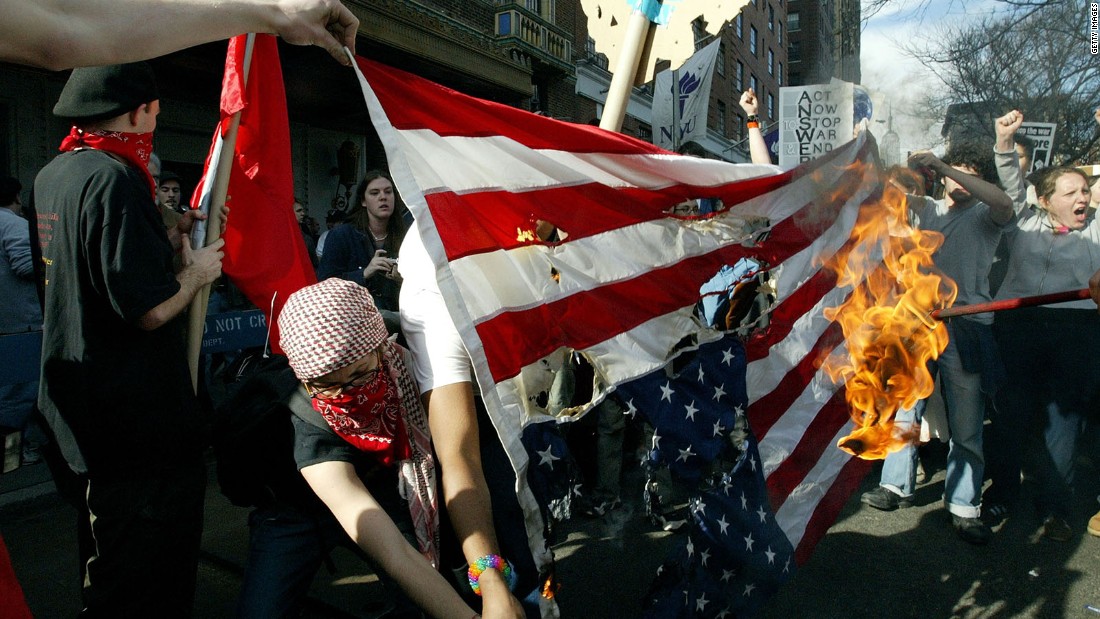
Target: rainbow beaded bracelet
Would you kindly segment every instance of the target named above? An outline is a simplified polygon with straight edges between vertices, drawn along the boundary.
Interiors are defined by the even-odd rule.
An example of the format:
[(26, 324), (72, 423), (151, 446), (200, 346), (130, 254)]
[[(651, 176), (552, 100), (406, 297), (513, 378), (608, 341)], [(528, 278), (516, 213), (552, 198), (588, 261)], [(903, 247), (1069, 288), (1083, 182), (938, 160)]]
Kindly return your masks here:
[(476, 595), (481, 596), (481, 591), (479, 581), (481, 574), (488, 569), (493, 569), (500, 572), (510, 590), (514, 589), (518, 578), (511, 566), (508, 562), (499, 555), (493, 554), (489, 554), (479, 558), (471, 564), (468, 570), (468, 576), (469, 584), (472, 590)]

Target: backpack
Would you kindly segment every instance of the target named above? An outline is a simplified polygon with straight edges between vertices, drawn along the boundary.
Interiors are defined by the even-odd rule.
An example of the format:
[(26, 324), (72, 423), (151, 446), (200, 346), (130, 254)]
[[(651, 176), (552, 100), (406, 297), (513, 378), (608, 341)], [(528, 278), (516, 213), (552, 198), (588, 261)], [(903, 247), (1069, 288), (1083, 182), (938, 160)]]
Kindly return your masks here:
[(261, 350), (243, 352), (222, 375), (223, 394), (215, 404), (212, 441), (216, 462), (217, 478), (221, 492), (236, 506), (255, 507), (270, 505), (275, 502), (293, 503), (311, 493), (297, 469), (294, 458), (294, 431), (291, 419), (292, 414), (286, 403), (300, 385), (285, 357), (280, 355), (263, 356)]

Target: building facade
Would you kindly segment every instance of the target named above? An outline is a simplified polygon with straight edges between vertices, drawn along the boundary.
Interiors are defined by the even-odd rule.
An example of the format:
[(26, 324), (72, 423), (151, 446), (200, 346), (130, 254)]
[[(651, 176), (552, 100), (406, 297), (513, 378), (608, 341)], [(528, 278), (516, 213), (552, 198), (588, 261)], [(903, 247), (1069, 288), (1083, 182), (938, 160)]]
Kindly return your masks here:
[(860, 61), (860, 41), (861, 13), (859, 0), (788, 0), (787, 22), (789, 34), (789, 85), (825, 84), (834, 77), (857, 84), (861, 81)]
[[(578, 123), (594, 122), (600, 117), (610, 75), (605, 58), (595, 53), (580, 0), (345, 0), (361, 22), (356, 50), (360, 55), (407, 70), (472, 95)], [(290, 115), (295, 191), (319, 221), (332, 206), (349, 204), (349, 183), (368, 169), (385, 166), (384, 154), (351, 72), (318, 49), (279, 44)], [(735, 161), (746, 161), (744, 115), (738, 103), (742, 91), (752, 87), (760, 99), (760, 115), (766, 130), (777, 120), (778, 89), (788, 83), (788, 7), (806, 0), (753, 0), (719, 33), (723, 41), (712, 89), (707, 138), (702, 145), (710, 156)], [(183, 176), (185, 193), (191, 191), (199, 178), (216, 122), (226, 43), (217, 41), (152, 60), (161, 89), (162, 105), (155, 146), (164, 168)], [(50, 113), (68, 74), (0, 64), (0, 172), (16, 176), (28, 188), (39, 170), (53, 157), (68, 127)], [(645, 86), (633, 90), (622, 131), (648, 141), (653, 138), (650, 126), (651, 87)], [(712, 40), (699, 23), (696, 47), (701, 48)]]

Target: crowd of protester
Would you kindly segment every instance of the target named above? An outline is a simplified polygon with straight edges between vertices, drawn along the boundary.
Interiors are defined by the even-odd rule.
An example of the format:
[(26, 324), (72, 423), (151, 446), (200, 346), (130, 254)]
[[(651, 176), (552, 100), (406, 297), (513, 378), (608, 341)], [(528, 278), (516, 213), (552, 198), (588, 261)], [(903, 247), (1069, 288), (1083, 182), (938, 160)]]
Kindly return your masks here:
[[(934, 256), (935, 265), (958, 284), (957, 306), (1088, 289), (1093, 298), (997, 313), (986, 312), (947, 319), (949, 344), (932, 366), (946, 411), (948, 446), (944, 501), (959, 537), (973, 544), (986, 544), (993, 535), (993, 527), (1023, 512), (1021, 484), (1028, 480), (1035, 486), (1032, 499), (1043, 538), (1065, 542), (1075, 536), (1070, 522), (1077, 444), (1087, 423), (1095, 423), (1100, 402), (1100, 375), (1095, 364), (1100, 338), (1096, 309), (1100, 294), (1100, 226), (1089, 198), (1099, 182), (1073, 166), (1040, 167), (1028, 175), (1032, 165), (1029, 141), (1017, 137), (1025, 116), (1015, 109), (994, 120), (994, 146), (969, 143), (951, 145), (943, 161), (926, 151), (910, 156), (909, 167), (923, 172), (917, 176), (902, 168), (889, 169), (886, 179), (908, 195), (914, 226), (943, 233), (945, 240)], [(884, 512), (912, 506), (919, 463), (916, 444), (909, 443), (886, 457), (878, 487), (863, 494), (862, 502)], [(897, 411), (899, 433), (915, 436), (927, 401), (921, 401), (911, 410)], [(923, 197), (925, 188), (913, 185), (922, 179), (943, 179), (942, 200)], [(1089, 520), (1086, 531), (1100, 537), (1100, 511)], [(1100, 125), (1100, 108), (1094, 116)]]

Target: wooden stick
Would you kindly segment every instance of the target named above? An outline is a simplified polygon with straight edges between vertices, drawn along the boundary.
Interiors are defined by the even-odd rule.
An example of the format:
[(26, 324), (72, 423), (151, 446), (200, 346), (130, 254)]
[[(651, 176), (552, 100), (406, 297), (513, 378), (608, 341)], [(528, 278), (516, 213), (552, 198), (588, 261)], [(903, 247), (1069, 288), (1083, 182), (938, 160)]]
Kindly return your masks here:
[(1057, 303), (1069, 301), (1090, 299), (1090, 292), (1088, 288), (1034, 296), (1008, 299), (977, 304), (959, 306), (931, 311), (930, 315), (934, 318), (940, 320), (953, 317), (988, 312), (992, 312)]
[[(241, 113), (239, 110), (231, 118), (222, 143), (211, 192), (210, 204), (205, 227), (205, 239), (202, 245), (192, 244), (197, 248), (211, 244), (219, 238), (221, 233), (221, 226), (217, 224), (222, 215), (228, 190), (229, 179), (235, 157), (234, 153)], [(206, 284), (196, 295), (192, 301), (189, 311), (188, 346), (188, 361), (191, 374), (193, 390), (198, 394), (199, 361), (211, 286)], [(243, 67), (242, 86), (247, 86), (255, 35), (250, 33), (247, 37)]]
[(601, 129), (619, 132), (626, 114), (626, 110), (649, 32), (654, 25), (642, 9), (635, 9), (632, 13), (626, 29), (616, 66), (605, 102), (600, 124)]

